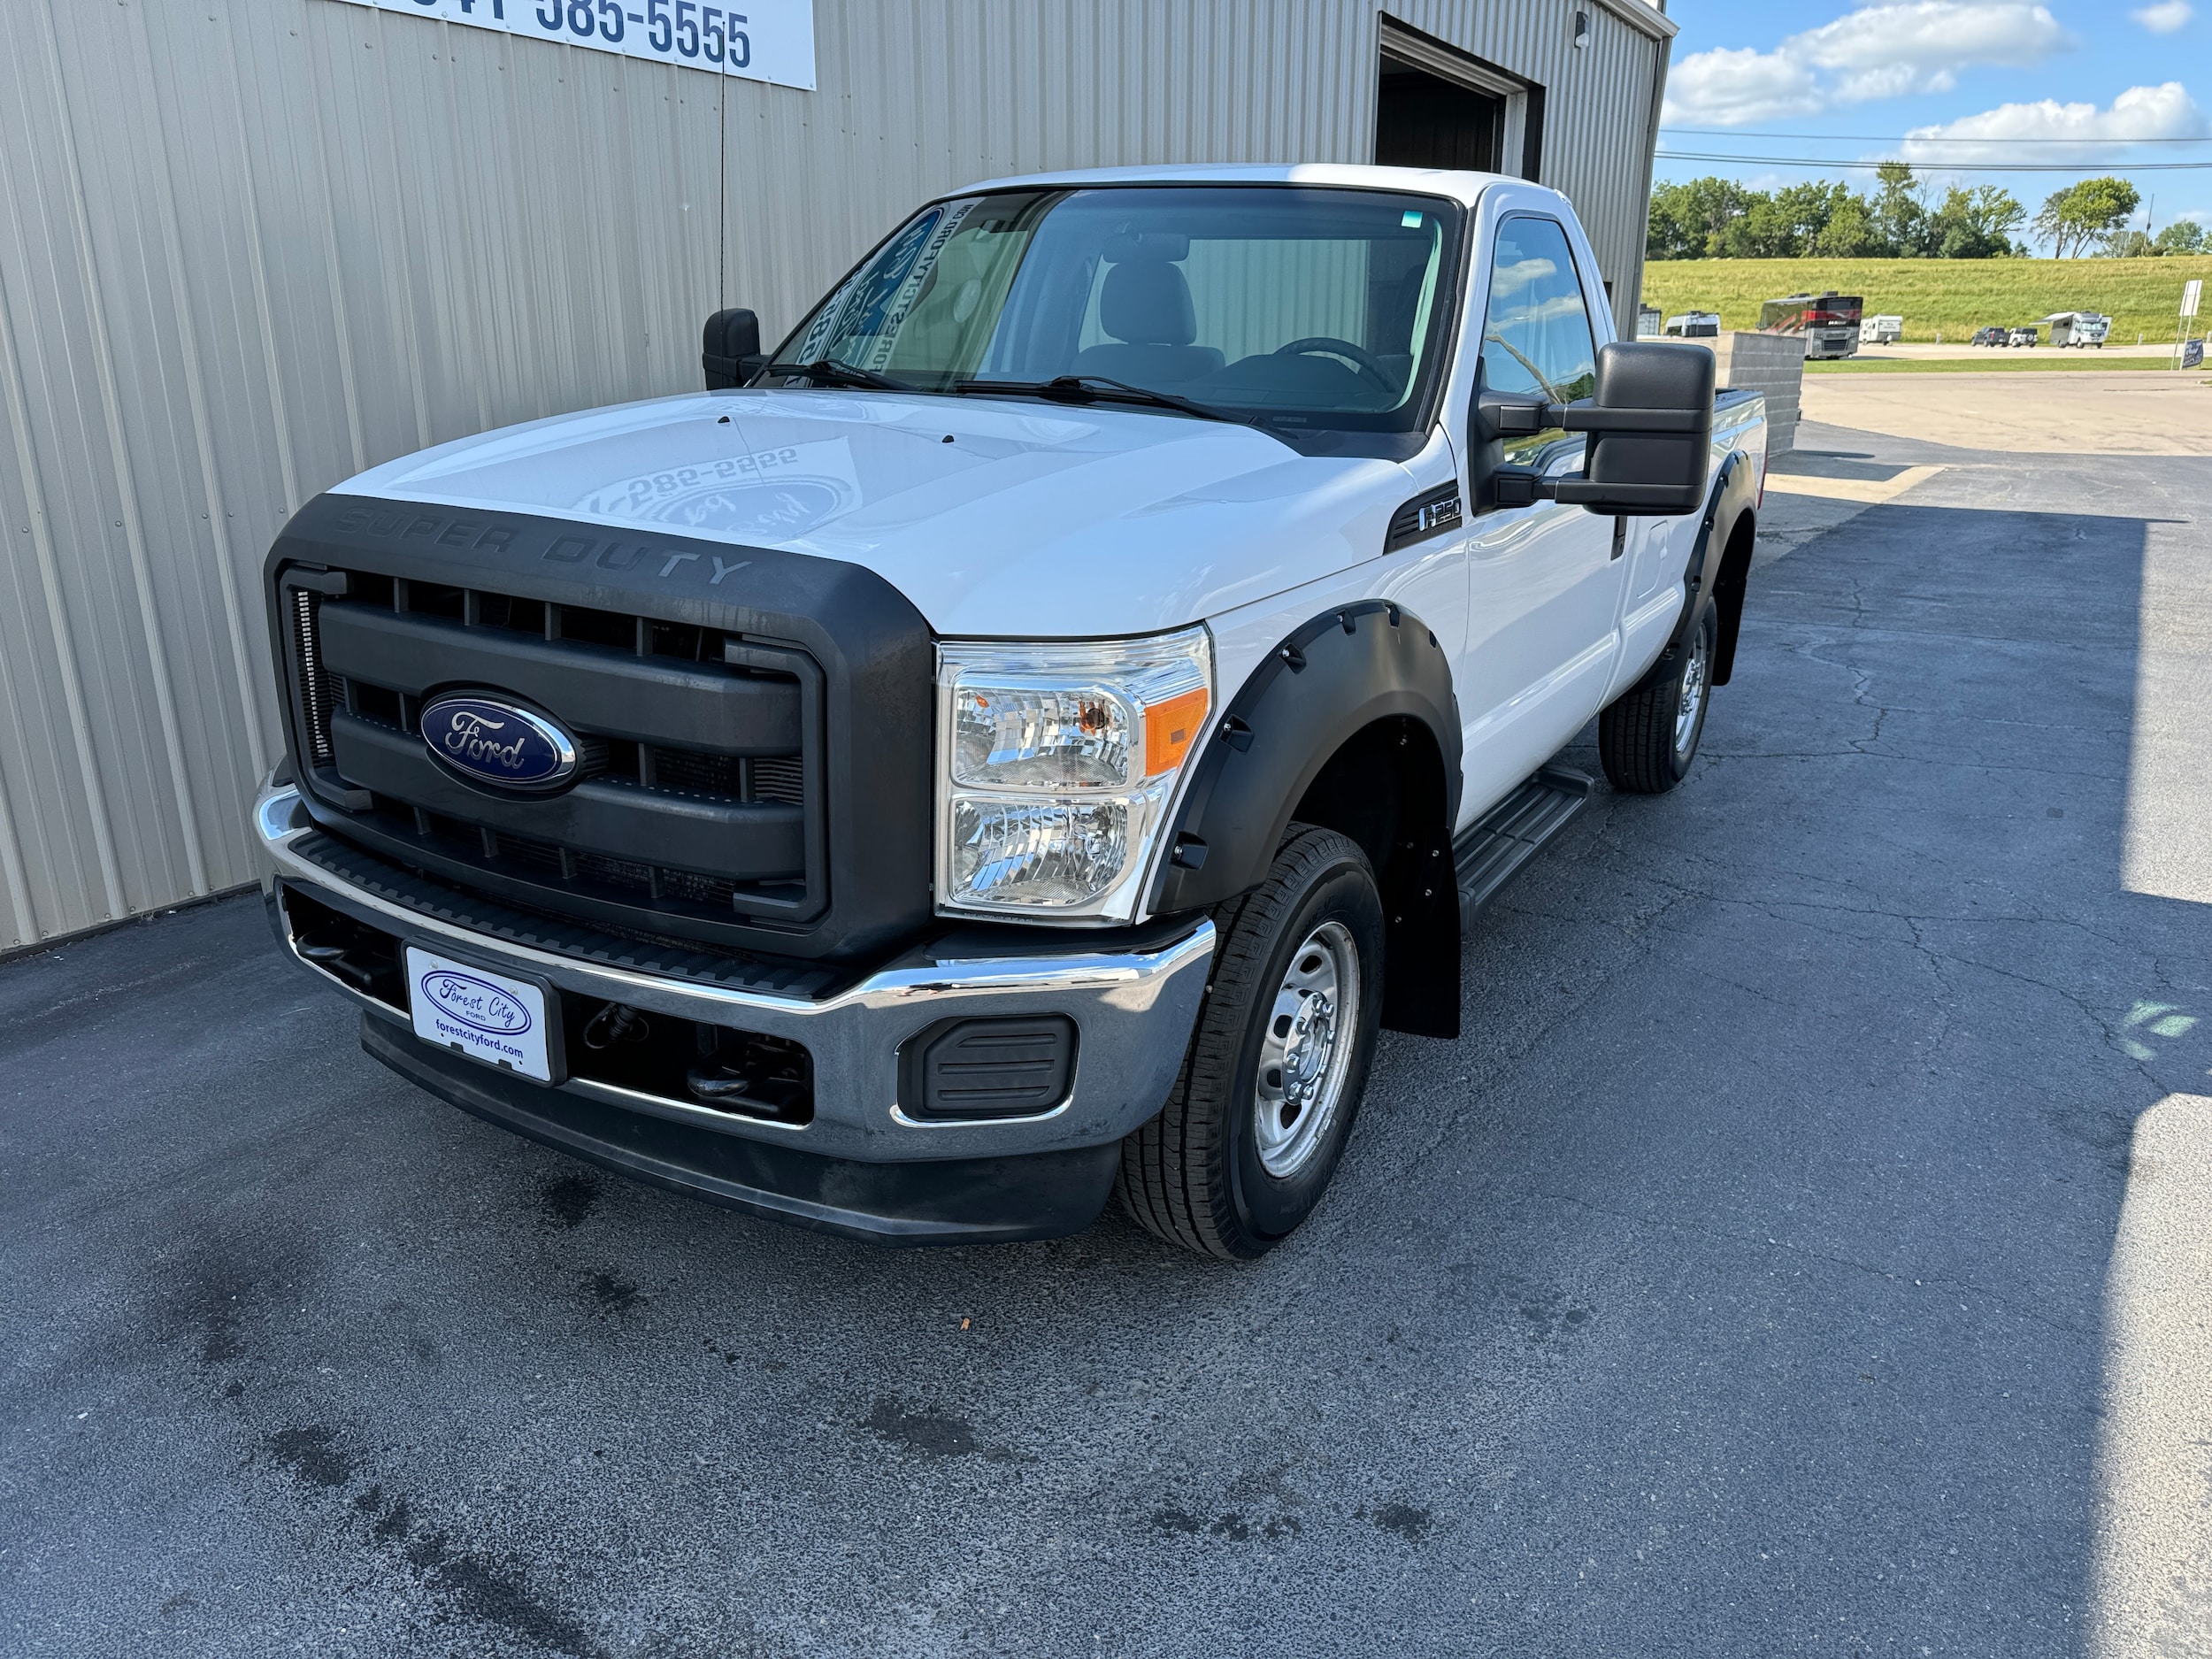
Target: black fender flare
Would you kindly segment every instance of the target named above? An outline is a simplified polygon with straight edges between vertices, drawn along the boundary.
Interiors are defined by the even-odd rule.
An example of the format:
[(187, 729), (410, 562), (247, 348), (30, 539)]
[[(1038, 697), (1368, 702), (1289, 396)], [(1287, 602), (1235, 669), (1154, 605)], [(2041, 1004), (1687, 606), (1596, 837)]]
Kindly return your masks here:
[(1758, 496), (1757, 470), (1747, 453), (1738, 449), (1725, 457), (1717, 472), (1685, 573), (1685, 604), (1667, 646), (1652, 672), (1670, 670), (1677, 650), (1687, 640), (1708, 608), (1720, 606), (1719, 628), (1712, 669), (1712, 684), (1726, 684), (1732, 667), (1740, 619), (1745, 570), (1727, 568), (1726, 558), (1739, 520), (1755, 512)]
[(1327, 761), (1346, 741), (1375, 722), (1402, 714), (1422, 721), (1435, 736), (1448, 780), (1447, 824), (1455, 813), (1461, 779), (1461, 731), (1447, 655), (1431, 629), (1393, 603), (1367, 600), (1317, 616), (1283, 640), (1252, 672), (1213, 727), (1166, 844), (1152, 908), (1163, 914), (1210, 906), (1246, 891), (1263, 880), (1295, 808)]
[[(1262, 883), (1294, 812), (1330, 763), (1363, 734), (1409, 749), (1418, 776), (1434, 780), (1389, 831), (1386, 846), (1370, 849), (1384, 893), (1391, 974), (1386, 975), (1384, 1020), (1393, 1028), (1455, 1036), (1458, 1013), (1458, 917), (1450, 841), (1462, 786), (1462, 736), (1448, 654), (1429, 626), (1393, 602), (1357, 602), (1317, 615), (1281, 641), (1249, 675), (1212, 727), (1165, 844), (1150, 908), (1166, 914), (1212, 907)], [(1423, 731), (1433, 743), (1434, 771), (1421, 750)]]

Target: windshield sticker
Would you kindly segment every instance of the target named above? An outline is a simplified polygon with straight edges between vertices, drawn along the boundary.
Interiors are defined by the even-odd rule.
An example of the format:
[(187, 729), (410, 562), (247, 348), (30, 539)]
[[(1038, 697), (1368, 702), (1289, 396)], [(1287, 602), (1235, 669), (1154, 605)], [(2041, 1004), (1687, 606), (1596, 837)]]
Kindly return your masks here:
[(979, 204), (974, 198), (926, 211), (902, 231), (819, 314), (793, 360), (810, 364), (828, 356), (850, 366), (881, 372), (889, 361), (905, 319), (923, 290), (945, 247)]

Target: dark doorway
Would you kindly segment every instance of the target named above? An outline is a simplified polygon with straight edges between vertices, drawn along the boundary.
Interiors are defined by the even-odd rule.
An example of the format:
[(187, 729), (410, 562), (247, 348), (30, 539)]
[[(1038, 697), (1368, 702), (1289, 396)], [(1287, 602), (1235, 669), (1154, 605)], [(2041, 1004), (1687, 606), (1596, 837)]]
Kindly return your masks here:
[(1375, 147), (1376, 164), (1484, 172), (1499, 170), (1506, 100), (1454, 82), (1386, 54), (1381, 58)]

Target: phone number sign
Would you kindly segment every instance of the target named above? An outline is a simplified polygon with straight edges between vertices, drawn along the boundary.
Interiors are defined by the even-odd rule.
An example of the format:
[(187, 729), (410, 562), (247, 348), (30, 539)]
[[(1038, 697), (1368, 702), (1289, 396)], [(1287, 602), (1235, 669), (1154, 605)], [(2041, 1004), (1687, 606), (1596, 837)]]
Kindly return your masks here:
[(676, 65), (811, 90), (816, 87), (812, 0), (726, 0), (721, 4), (702, 4), (700, 0), (351, 0), (352, 4)]

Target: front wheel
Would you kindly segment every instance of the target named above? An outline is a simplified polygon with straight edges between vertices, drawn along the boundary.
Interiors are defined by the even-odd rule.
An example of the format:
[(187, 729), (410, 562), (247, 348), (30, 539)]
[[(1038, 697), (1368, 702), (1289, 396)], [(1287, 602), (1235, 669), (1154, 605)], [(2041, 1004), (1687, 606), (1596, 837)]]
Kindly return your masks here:
[(1673, 647), (1636, 687), (1623, 695), (1600, 714), (1599, 757), (1607, 778), (1617, 791), (1653, 795), (1671, 790), (1686, 777), (1700, 741), (1706, 716), (1717, 626), (1716, 611), (1708, 606), (1684, 642)]
[(1129, 1213), (1156, 1237), (1223, 1260), (1256, 1258), (1289, 1233), (1313, 1210), (1333, 1174), (1357, 1110), (1374, 1047), (1383, 984), (1383, 917), (1373, 872), (1360, 846), (1334, 831), (1294, 824), (1261, 887), (1221, 910), (1211, 985), (1181, 1073), (1163, 1112), (1125, 1141), (1118, 1190)]

